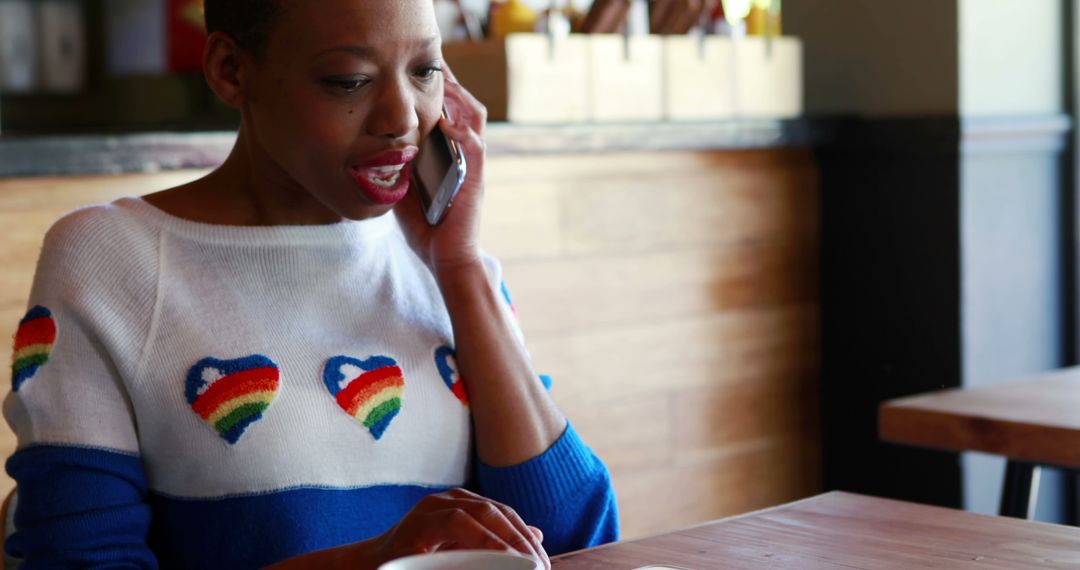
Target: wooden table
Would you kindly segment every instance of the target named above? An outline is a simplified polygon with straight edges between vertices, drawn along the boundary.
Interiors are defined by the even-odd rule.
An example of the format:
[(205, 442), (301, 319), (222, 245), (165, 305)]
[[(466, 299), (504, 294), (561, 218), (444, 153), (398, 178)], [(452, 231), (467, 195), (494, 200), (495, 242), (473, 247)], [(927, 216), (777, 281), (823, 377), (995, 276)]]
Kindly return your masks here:
[(1069, 468), (1080, 468), (1080, 367), (1060, 370), (1021, 381), (977, 388), (945, 390), (886, 402), (879, 409), (879, 436), (886, 441), (954, 451), (979, 451), (1008, 457), (1000, 514), (1030, 518), (1038, 485), (1038, 465), (1051, 465)]
[(808, 499), (651, 538), (612, 544), (560, 556), (552, 560), (553, 570), (629, 570), (657, 563), (694, 570), (717, 569), (882, 569), (943, 568), (984, 570), (1080, 567), (1080, 528), (969, 513), (955, 510), (838, 492), (833, 492)]

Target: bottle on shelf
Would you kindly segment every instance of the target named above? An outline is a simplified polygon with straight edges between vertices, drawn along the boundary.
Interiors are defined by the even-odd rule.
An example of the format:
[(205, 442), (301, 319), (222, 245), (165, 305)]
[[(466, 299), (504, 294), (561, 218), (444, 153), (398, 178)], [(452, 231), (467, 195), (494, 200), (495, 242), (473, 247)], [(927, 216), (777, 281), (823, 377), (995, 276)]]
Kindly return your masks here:
[(85, 82), (87, 54), (83, 4), (77, 0), (38, 0), (38, 11), (40, 68), (40, 89), (45, 92), (57, 94), (71, 94), (82, 90)]
[(37, 29), (35, 25), (34, 4), (29, 0), (8, 0), (0, 3), (0, 92), (12, 94), (24, 94), (36, 90), (38, 81), (38, 46)]
[(747, 24), (747, 34), (754, 36), (781, 36), (781, 0), (753, 0), (746, 20)]
[(490, 20), (490, 34), (492, 38), (500, 39), (511, 33), (524, 32), (533, 32), (536, 28), (538, 16), (530, 6), (521, 0), (506, 0), (499, 2), (492, 2)]

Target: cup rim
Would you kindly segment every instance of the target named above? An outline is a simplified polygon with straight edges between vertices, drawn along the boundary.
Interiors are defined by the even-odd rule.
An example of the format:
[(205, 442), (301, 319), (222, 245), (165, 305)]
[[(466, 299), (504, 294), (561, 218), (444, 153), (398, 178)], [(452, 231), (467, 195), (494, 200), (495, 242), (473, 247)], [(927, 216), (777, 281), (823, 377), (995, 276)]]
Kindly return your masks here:
[(449, 562), (455, 559), (494, 559), (517, 558), (530, 561), (536, 568), (543, 568), (535, 557), (516, 552), (474, 549), (472, 550), (451, 550), (411, 555), (391, 560), (379, 566), (378, 570), (390, 570), (396, 563), (407, 563), (411, 560), (436, 557), (445, 559)]

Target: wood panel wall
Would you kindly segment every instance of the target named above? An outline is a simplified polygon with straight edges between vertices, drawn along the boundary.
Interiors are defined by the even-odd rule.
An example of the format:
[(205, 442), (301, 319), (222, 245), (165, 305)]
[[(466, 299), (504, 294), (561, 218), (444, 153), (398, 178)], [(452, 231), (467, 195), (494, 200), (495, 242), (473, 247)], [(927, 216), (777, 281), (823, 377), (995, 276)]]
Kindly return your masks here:
[[(820, 458), (818, 424), (818, 185), (809, 152), (795, 151), (692, 152), (491, 157), (482, 240), (486, 248), (501, 259), (537, 369), (554, 377), (553, 394), (585, 439), (607, 463), (615, 480), (624, 537), (635, 537), (796, 499), (820, 491)], [(0, 268), (0, 335), (9, 339), (24, 309), (42, 233), (57, 216), (78, 206), (173, 186), (202, 173), (191, 171), (149, 175), (0, 181)], [(9, 455), (15, 439), (5, 425), (0, 433), (0, 454)], [(9, 362), (10, 346), (5, 342), (0, 357)]]

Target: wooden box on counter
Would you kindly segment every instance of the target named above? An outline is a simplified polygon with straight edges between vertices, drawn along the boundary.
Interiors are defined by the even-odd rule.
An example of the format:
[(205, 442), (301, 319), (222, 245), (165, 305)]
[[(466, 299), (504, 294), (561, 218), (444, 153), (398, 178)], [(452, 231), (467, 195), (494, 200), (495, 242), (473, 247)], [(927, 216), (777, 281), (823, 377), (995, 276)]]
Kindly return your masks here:
[(627, 37), (616, 34), (599, 34), (588, 36), (589, 52), (589, 118), (598, 122), (657, 121), (662, 119), (663, 111), (663, 42), (661, 36), (639, 36)]
[(721, 37), (703, 37), (685, 36), (669, 36), (665, 38), (663, 59), (664, 65), (663, 81), (665, 92), (663, 113), (665, 118), (672, 120), (703, 120), (729, 118), (736, 116), (735, 100), (736, 96), (734, 51), (731, 42)]
[(574, 35), (553, 41), (543, 34), (511, 34), (503, 40), (447, 43), (443, 45), (443, 56), (461, 83), (488, 108), (489, 120), (522, 123), (556, 123), (581, 122), (588, 119), (588, 49), (585, 37)]
[(736, 118), (794, 118), (802, 113), (802, 44), (797, 38), (661, 36), (579, 35), (553, 39), (541, 34), (511, 34), (503, 40), (451, 43), (443, 45), (444, 57), (461, 82), (488, 108), (489, 120), (529, 124), (679, 120), (718, 120)]
[(487, 107), (490, 120), (529, 124), (577, 123), (591, 121), (656, 121), (662, 119), (663, 103), (662, 59), (663, 48), (660, 36), (644, 36), (628, 38), (615, 34), (579, 35), (553, 39), (543, 34), (511, 34), (501, 41), (447, 43), (443, 47), (444, 57), (459, 79)]
[(735, 39), (717, 36), (698, 37), (688, 36), (669, 36), (664, 38), (664, 117), (673, 120), (702, 120), (739, 118), (794, 118), (802, 114), (802, 45), (799, 39), (791, 37), (748, 37)]
[(753, 118), (794, 118), (802, 114), (803, 89), (802, 44), (798, 37), (782, 37), (768, 38), (754, 36), (732, 41), (735, 54), (736, 99), (735, 108), (737, 116)]

